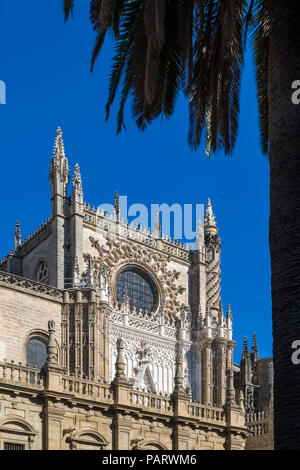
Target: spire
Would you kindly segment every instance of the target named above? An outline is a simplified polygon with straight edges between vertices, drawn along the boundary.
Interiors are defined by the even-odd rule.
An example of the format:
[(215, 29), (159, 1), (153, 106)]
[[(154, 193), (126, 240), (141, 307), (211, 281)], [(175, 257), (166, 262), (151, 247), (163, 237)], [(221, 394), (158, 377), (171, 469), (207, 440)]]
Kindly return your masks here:
[(256, 364), (259, 359), (258, 349), (256, 339), (256, 333), (254, 333), (253, 336), (251, 351), (251, 360), (252, 370), (255, 371), (256, 369)]
[(206, 268), (206, 297), (207, 305), (214, 311), (215, 315), (219, 309), (219, 303), (221, 298), (220, 294), (221, 286), (220, 287), (221, 275), (220, 263), (221, 257), (221, 249), (220, 240), (218, 234), (218, 229), (215, 220), (210, 199), (208, 199), (204, 219), (205, 240), (206, 256), (207, 267)]
[(205, 228), (209, 228), (209, 229), (213, 228), (213, 229), (217, 230), (216, 222), (215, 220), (215, 216), (213, 212), (210, 198), (208, 198), (208, 201), (206, 207), (204, 221)]
[(218, 321), (218, 326), (219, 326), (223, 327), (224, 325), (224, 313), (222, 301), (220, 300), (219, 304)]
[(159, 208), (157, 208), (156, 213), (154, 229), (153, 234), (155, 238), (160, 238), (161, 236), (161, 229), (160, 216), (159, 212), (160, 214)]
[(251, 352), (258, 351), (256, 339), (256, 333), (254, 333), (253, 336), (252, 345)]
[(244, 339), (243, 350), (242, 354), (242, 358), (244, 358), (244, 357), (249, 355), (248, 349), (247, 338), (245, 335)]
[(15, 248), (16, 250), (19, 246), (20, 247), (22, 239), (21, 237), (20, 226), (19, 220), (16, 221), (15, 234), (14, 236), (15, 240)]
[(226, 316), (227, 330), (228, 328), (227, 335), (228, 339), (231, 340), (232, 338), (232, 326), (233, 320), (232, 322), (233, 317), (232, 315), (231, 304), (228, 304), (227, 317)]
[(61, 181), (68, 182), (69, 180), (69, 170), (68, 161), (65, 155), (65, 151), (64, 144), (62, 137), (62, 132), (60, 127), (58, 127), (54, 147), (53, 156), (50, 163), (50, 177), (56, 174), (60, 177)]
[(119, 222), (120, 220), (120, 210), (119, 195), (117, 191), (115, 193), (114, 204), (115, 220)]
[(228, 318), (231, 320), (232, 320), (232, 315), (231, 304), (228, 304), (227, 317)]
[(60, 215), (64, 215), (64, 209), (65, 199), (67, 196), (67, 189), (69, 181), (69, 166), (68, 161), (65, 155), (64, 143), (62, 137), (62, 132), (59, 126), (57, 132), (54, 147), (53, 155), (50, 162), (49, 179), (52, 191), (52, 216)]

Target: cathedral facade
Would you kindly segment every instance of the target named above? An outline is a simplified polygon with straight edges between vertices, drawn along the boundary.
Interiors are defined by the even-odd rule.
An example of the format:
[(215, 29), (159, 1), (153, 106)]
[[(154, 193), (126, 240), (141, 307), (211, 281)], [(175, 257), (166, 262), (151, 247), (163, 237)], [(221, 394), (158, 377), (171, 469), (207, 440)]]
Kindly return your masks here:
[(203, 223), (199, 223), (194, 251), (162, 234), (158, 214), (154, 231), (131, 225), (121, 219), (118, 195), (115, 196), (113, 215), (85, 204), (79, 165), (75, 166), (70, 197), (68, 191), (70, 172), (60, 128), (58, 129), (49, 174), (52, 205), (52, 216), (26, 239), (22, 240), (19, 222), (15, 232), (15, 248), (0, 263), (0, 449), (93, 449), (98, 450), (121, 449), (143, 449), (174, 450), (272, 448), (272, 360), (259, 359), (255, 340), (249, 353), (245, 342), (241, 365), (233, 363), (232, 311), (229, 305), (224, 315), (220, 292), (220, 266), (221, 244), (210, 199), (207, 204)]

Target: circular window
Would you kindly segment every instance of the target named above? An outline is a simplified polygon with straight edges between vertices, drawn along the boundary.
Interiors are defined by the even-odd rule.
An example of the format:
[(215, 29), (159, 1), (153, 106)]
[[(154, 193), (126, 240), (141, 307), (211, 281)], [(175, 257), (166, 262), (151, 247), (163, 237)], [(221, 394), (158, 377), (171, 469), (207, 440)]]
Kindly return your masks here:
[(47, 284), (48, 282), (49, 273), (48, 272), (48, 267), (46, 263), (45, 262), (41, 262), (38, 269), (37, 274), (37, 280), (38, 282)]
[(118, 276), (116, 287), (118, 300), (122, 302), (123, 301), (125, 292), (127, 291), (128, 298), (131, 309), (135, 308), (135, 309), (144, 313), (149, 313), (155, 310), (158, 304), (158, 290), (153, 280), (147, 272), (137, 266), (127, 266)]

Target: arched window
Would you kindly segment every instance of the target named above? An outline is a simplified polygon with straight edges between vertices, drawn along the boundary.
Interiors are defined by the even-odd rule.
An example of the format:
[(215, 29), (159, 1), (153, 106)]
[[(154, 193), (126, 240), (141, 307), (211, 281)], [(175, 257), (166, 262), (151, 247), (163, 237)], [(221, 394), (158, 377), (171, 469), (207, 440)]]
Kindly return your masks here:
[(42, 260), (39, 264), (37, 269), (36, 280), (41, 283), (48, 284), (49, 280), (49, 272), (47, 263), (43, 261)]
[(149, 274), (138, 266), (130, 265), (124, 268), (119, 275), (117, 280), (116, 287), (118, 299), (121, 303), (124, 299), (125, 292), (127, 292), (129, 302), (131, 309), (134, 307), (138, 310), (140, 310), (144, 313), (149, 313), (156, 310), (158, 303), (158, 290), (153, 280)]
[(27, 342), (26, 349), (26, 360), (30, 367), (35, 367), (36, 365), (39, 370), (44, 366), (47, 356), (46, 345), (46, 340), (38, 336), (35, 336), (30, 338)]

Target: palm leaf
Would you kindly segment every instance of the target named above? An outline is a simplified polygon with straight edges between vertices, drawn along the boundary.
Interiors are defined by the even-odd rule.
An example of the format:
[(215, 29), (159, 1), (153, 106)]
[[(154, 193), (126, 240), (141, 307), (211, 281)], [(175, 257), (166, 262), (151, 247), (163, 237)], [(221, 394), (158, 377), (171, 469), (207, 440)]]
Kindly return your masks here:
[(74, 0), (64, 0), (63, 4), (64, 10), (64, 16), (65, 22), (68, 21), (69, 17), (73, 15), (74, 7)]
[[(110, 78), (108, 99), (106, 105), (106, 120), (119, 88), (120, 100), (117, 122), (117, 133), (124, 127), (124, 112), (127, 99), (131, 96), (131, 113), (139, 129), (144, 130), (148, 124), (161, 115), (169, 118), (173, 113), (178, 95), (182, 89), (189, 100), (189, 125), (188, 140), (191, 147), (195, 150), (200, 145), (204, 128), (206, 128), (206, 147), (208, 155), (222, 147), (227, 155), (232, 152), (237, 138), (239, 119), (239, 100), (241, 81), (241, 72), (244, 61), (245, 38), (249, 25), (253, 31), (252, 38), (255, 52), (256, 72), (262, 142), (264, 152), (268, 150), (268, 105), (266, 88), (268, 69), (268, 29), (267, 0), (90, 0), (90, 18), (96, 37), (92, 55), (91, 71), (105, 40), (106, 32), (111, 31), (115, 43)], [(64, 10), (66, 20), (73, 11), (74, 1), (64, 0)]]
[(269, 147), (269, 113), (268, 90), (267, 86), (268, 82), (268, 69), (269, 47), (269, 20), (267, 4), (267, 0), (255, 0), (252, 27), (252, 43), (254, 52), (256, 71), (257, 93), (259, 112), (261, 143), (263, 153), (267, 155)]

